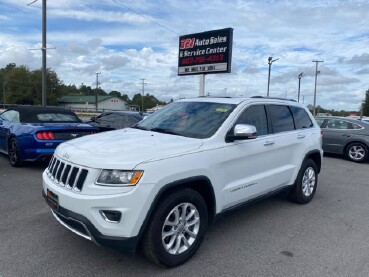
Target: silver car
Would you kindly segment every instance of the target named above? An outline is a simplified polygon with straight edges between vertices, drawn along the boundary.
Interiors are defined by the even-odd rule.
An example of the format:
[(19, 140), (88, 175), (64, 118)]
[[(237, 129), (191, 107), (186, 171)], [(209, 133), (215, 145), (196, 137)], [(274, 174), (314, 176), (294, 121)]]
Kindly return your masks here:
[(317, 122), (321, 128), (323, 136), (323, 148), (324, 152), (344, 155), (350, 160), (356, 162), (363, 162), (368, 159), (369, 143), (369, 123), (367, 122), (348, 118), (331, 116), (329, 117), (316, 117)]

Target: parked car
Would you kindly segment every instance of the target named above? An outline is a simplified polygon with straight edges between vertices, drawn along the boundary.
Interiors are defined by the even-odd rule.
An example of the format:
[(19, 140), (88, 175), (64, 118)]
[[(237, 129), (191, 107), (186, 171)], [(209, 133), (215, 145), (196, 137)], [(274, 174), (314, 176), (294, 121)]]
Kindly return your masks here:
[(353, 162), (363, 162), (368, 159), (369, 143), (369, 123), (355, 119), (340, 117), (328, 116), (330, 117), (317, 117), (316, 120), (321, 128), (323, 136), (323, 148), (324, 152), (343, 155)]
[(84, 137), (59, 145), (48, 167), (43, 173), (43, 196), (51, 208), (53, 216), (64, 226), (75, 233), (98, 244), (132, 254), (138, 245), (142, 247), (145, 254), (151, 261), (169, 267), (180, 265), (194, 255), (203, 240), (209, 223), (222, 214), (249, 202), (285, 190), (291, 200), (300, 204), (305, 204), (312, 200), (316, 191), (322, 158), (321, 139), (321, 130), (306, 107), (294, 101), (266, 98), (227, 98), (202, 97), (193, 99), (185, 99), (174, 102), (157, 111), (133, 127)]
[(92, 117), (91, 120), (86, 122), (87, 123), (98, 128), (100, 132), (101, 131), (107, 131), (126, 128), (134, 125), (141, 121), (147, 114), (139, 112), (123, 111), (112, 111), (110, 112), (104, 112), (96, 117)]
[(86, 135), (96, 133), (98, 129), (90, 125), (83, 123), (74, 112), (62, 109), (32, 106), (18, 106), (20, 107), (9, 108), (0, 114), (0, 152), (9, 156), (9, 160), (11, 165), (16, 167), (21, 165), (23, 161), (28, 161), (45, 160), (50, 158), (54, 152), (55, 148), (62, 142)]

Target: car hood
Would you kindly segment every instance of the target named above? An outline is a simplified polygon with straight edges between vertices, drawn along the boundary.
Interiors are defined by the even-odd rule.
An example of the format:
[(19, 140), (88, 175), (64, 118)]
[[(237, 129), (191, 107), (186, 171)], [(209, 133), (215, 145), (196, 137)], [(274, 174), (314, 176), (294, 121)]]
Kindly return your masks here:
[(134, 169), (138, 164), (151, 161), (175, 156), (193, 151), (201, 147), (204, 142), (200, 139), (196, 139), (173, 135), (128, 128), (126, 129), (116, 130), (83, 137), (62, 143), (58, 147), (56, 151), (56, 155), (73, 163), (92, 168), (119, 169)]

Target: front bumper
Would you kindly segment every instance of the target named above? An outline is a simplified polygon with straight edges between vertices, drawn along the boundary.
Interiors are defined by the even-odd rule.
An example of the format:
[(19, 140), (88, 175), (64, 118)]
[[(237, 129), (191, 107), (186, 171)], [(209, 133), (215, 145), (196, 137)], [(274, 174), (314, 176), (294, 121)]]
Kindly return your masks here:
[[(68, 229), (77, 234), (102, 246), (130, 255), (134, 254), (138, 244), (139, 240), (138, 236), (126, 238), (122, 237), (107, 236), (98, 231), (94, 225), (84, 216), (59, 206), (58, 211), (51, 209), (53, 216), (64, 226)], [(42, 194), (47, 203), (47, 198), (43, 189)]]

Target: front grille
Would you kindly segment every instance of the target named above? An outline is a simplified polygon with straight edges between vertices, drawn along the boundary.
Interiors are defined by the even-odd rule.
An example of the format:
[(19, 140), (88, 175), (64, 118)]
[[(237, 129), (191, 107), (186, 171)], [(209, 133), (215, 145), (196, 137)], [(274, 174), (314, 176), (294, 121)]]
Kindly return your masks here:
[(55, 182), (61, 186), (79, 192), (82, 190), (83, 186), (88, 174), (88, 170), (68, 163), (57, 158), (54, 155), (49, 164), (48, 169), (48, 176)]

